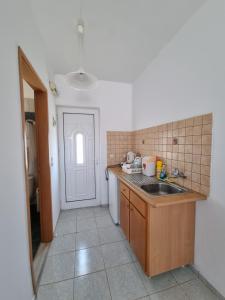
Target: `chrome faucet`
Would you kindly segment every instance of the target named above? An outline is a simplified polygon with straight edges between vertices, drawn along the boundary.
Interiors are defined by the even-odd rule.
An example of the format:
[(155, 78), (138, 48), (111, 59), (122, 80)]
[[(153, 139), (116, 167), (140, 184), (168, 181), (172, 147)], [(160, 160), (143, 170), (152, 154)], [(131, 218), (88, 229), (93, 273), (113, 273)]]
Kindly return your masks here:
[(175, 168), (172, 173), (172, 177), (176, 178), (181, 177), (182, 178), (186, 178), (186, 177), (183, 172), (179, 171), (179, 169), (177, 168)]

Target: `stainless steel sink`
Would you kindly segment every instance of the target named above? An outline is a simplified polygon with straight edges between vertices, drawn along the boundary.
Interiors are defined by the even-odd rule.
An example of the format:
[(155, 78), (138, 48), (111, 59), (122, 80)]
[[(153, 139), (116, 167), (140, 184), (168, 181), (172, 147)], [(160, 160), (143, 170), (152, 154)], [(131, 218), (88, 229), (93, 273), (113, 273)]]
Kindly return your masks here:
[(182, 188), (173, 184), (170, 184), (162, 182), (157, 182), (159, 183), (155, 183), (144, 185), (142, 185), (141, 188), (146, 192), (150, 194), (157, 195), (165, 195), (172, 194), (183, 193), (187, 191), (185, 188)]

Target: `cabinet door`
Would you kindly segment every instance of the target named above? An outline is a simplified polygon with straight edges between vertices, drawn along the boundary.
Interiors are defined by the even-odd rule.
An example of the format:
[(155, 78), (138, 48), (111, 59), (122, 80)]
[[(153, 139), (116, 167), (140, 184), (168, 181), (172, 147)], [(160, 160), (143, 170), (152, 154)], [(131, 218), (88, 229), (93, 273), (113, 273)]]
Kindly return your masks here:
[(130, 244), (142, 267), (145, 272), (146, 266), (146, 233), (147, 227), (146, 220), (131, 203), (130, 206)]
[(128, 241), (129, 241), (129, 209), (130, 207), (129, 200), (127, 200), (125, 196), (121, 193), (120, 196), (120, 225)]

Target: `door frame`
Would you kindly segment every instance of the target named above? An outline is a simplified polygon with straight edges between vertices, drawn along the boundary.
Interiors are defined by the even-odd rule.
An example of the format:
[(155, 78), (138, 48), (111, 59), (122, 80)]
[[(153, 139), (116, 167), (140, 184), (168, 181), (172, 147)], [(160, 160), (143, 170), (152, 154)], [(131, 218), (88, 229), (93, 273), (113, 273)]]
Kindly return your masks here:
[[(86, 207), (91, 206), (96, 206), (100, 205), (100, 171), (99, 167), (100, 157), (100, 133), (99, 112), (99, 108), (83, 108), (79, 107), (63, 106), (57, 106), (58, 130), (59, 152), (59, 157), (60, 189), (61, 207), (63, 210), (69, 209)], [(65, 171), (64, 150), (63, 127), (63, 113), (89, 114), (94, 116), (95, 128), (95, 164), (96, 186), (96, 200), (85, 200), (70, 202), (66, 202), (65, 178)]]
[(37, 137), (36, 135), (38, 175), (39, 191), (40, 217), (41, 231), (41, 242), (46, 243), (51, 242), (53, 238), (52, 204), (51, 189), (51, 176), (50, 171), (49, 148), (49, 132), (48, 109), (48, 95), (47, 90), (43, 83), (21, 48), (18, 46), (19, 81), (20, 89), (21, 110), (22, 128), (24, 151), (24, 159), (25, 181), (26, 194), (27, 216), (28, 235), (29, 247), (30, 264), (32, 280), (34, 292), (36, 292), (37, 283), (35, 277), (33, 266), (32, 243), (31, 223), (29, 194), (28, 187), (29, 187), (28, 180), (28, 169), (26, 148), (25, 144), (26, 128), (25, 117), (24, 100), (23, 79), (31, 86), (34, 91), (35, 112), (36, 122), (36, 129)]

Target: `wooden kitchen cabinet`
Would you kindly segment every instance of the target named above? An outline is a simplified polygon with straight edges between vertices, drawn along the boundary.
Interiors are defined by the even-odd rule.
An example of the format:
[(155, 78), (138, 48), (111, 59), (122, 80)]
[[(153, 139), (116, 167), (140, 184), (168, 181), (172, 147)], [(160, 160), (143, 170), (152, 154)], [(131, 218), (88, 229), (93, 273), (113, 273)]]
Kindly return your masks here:
[(146, 241), (147, 225), (146, 220), (132, 204), (130, 204), (130, 244), (144, 271), (145, 271), (146, 267)]
[(128, 241), (129, 241), (129, 234), (130, 230), (129, 226), (130, 220), (129, 221), (130, 208), (130, 204), (128, 199), (121, 193), (120, 200), (120, 225)]
[(145, 273), (149, 276), (154, 276), (188, 264), (192, 264), (194, 259), (195, 222), (195, 202), (167, 205), (159, 207), (155, 207), (145, 201), (126, 185), (123, 182), (120, 186), (120, 225), (136, 256)]

